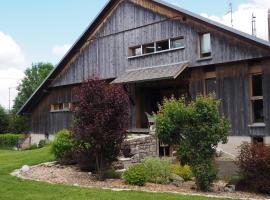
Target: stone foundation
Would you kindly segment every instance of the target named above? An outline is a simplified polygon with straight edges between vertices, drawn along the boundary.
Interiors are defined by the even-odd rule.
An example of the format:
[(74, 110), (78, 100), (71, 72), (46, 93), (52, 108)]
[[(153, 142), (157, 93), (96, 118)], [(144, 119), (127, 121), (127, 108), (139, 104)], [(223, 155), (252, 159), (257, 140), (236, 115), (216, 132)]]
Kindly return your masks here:
[(146, 157), (153, 156), (158, 156), (158, 143), (157, 139), (154, 135), (148, 134), (132, 134), (128, 136), (128, 138), (123, 142), (121, 150), (124, 157), (123, 160), (129, 160), (130, 163), (137, 163), (139, 162)]

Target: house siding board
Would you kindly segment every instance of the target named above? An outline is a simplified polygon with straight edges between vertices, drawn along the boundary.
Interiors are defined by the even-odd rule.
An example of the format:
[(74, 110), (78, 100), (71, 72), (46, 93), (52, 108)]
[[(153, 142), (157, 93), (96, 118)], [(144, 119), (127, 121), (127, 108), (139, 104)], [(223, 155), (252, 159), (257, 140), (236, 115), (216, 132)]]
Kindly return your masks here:
[[(103, 22), (103, 25), (92, 40), (81, 51), (75, 60), (67, 68), (73, 68), (73, 70), (67, 69), (51, 86), (57, 86), (77, 83), (94, 74), (102, 78), (115, 78), (126, 70), (141, 67), (146, 67), (179, 62), (189, 60), (191, 67), (208, 65), (218, 63), (235, 61), (245, 59), (250, 59), (256, 57), (261, 57), (269, 53), (259, 47), (254, 52), (254, 45), (241, 41), (214, 29), (198, 23), (188, 18), (186, 22), (179, 19), (168, 19), (168, 17), (159, 14), (128, 1), (123, 1), (115, 10), (113, 14), (108, 19)], [(166, 39), (184, 35), (186, 45), (185, 49), (178, 50), (128, 59), (128, 47), (134, 46)], [(211, 31), (213, 58), (205, 61), (198, 61), (198, 46), (197, 48), (198, 33)]]
[[(270, 112), (269, 114), (270, 106), (270, 89), (269, 81), (270, 73), (269, 67), (270, 62), (263, 62), (263, 76), (264, 104), (265, 118), (266, 128), (262, 127), (252, 127), (250, 119), (249, 94), (249, 83), (248, 79), (249, 75), (248, 72), (249, 62), (242, 62), (234, 64), (225, 64), (216, 66), (217, 84), (217, 98), (221, 100), (221, 104), (220, 108), (221, 114), (228, 118), (231, 124), (231, 136), (269, 136)], [(205, 77), (203, 68), (196, 68), (191, 71), (190, 86), (190, 94), (193, 100), (198, 94), (203, 94), (204, 88), (204, 81)]]
[(266, 135), (269, 136), (270, 136), (270, 61), (269, 59), (262, 62), (263, 80), (263, 87), (264, 105), (264, 112), (266, 128)]
[(240, 136), (249, 135), (250, 133), (248, 126), (249, 124), (249, 105), (248, 98), (249, 100), (248, 91), (248, 76), (247, 72), (248, 68), (247, 64), (243, 63), (237, 63), (239, 64), (234, 64), (222, 66), (216, 68), (217, 72), (217, 96), (221, 101), (221, 113), (230, 120), (231, 126), (231, 135), (236, 136)]
[(59, 112), (51, 113), (50, 110), (50, 106), (51, 104), (68, 102), (72, 102), (76, 101), (75, 92), (74, 94), (75, 86), (69, 87), (65, 87), (55, 88), (51, 90), (50, 91), (39, 103), (34, 109), (31, 115), (31, 132), (43, 134), (47, 133), (52, 134), (64, 128), (71, 128), (73, 119), (73, 116), (71, 112)]

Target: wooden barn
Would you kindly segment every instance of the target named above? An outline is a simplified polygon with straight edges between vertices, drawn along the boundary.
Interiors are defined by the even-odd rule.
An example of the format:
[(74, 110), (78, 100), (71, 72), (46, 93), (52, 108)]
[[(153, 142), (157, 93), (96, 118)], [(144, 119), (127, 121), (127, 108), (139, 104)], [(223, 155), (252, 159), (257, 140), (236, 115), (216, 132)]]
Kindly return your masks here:
[(230, 119), (232, 126), (228, 144), (220, 146), (223, 150), (231, 154), (236, 154), (236, 147), (244, 141), (270, 143), (270, 43), (255, 37), (220, 24), (160, 0), (110, 0), (61, 61), (19, 111), (20, 115), (30, 115), (31, 121), (31, 132), (33, 142), (50, 137), (60, 129), (69, 128), (72, 124), (72, 114), (69, 107), (77, 103), (73, 88), (79, 86), (82, 81), (93, 75), (97, 76), (110, 82), (123, 84), (130, 96), (132, 114), (130, 118), (130, 132), (141, 133), (148, 133), (148, 122), (146, 113), (151, 113), (157, 110), (157, 103), (164, 97), (184, 95), (188, 98), (193, 98), (198, 94), (207, 94), (214, 91), (218, 98), (222, 100), (221, 112)]

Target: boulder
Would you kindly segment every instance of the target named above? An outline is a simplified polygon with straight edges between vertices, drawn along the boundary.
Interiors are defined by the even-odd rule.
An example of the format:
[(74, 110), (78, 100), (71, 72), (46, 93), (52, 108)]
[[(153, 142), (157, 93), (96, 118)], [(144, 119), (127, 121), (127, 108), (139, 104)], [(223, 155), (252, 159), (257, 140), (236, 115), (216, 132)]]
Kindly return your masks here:
[(172, 182), (172, 184), (176, 186), (177, 187), (181, 187), (183, 185), (184, 179), (178, 175), (176, 174), (171, 174), (170, 178)]
[(19, 170), (24, 173), (25, 173), (29, 171), (30, 169), (31, 168), (27, 165), (26, 165), (22, 166), (23, 167)]

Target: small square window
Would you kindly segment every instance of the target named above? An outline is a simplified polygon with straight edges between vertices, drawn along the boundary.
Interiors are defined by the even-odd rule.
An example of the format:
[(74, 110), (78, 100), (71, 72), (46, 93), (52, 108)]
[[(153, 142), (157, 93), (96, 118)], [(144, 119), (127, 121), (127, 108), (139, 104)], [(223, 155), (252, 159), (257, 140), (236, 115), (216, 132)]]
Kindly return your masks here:
[(211, 37), (210, 33), (204, 33), (199, 36), (200, 53), (200, 57), (202, 58), (206, 57), (210, 57), (211, 55), (212, 50), (211, 49)]
[(184, 39), (182, 38), (177, 38), (175, 39), (171, 39), (170, 44), (170, 48), (173, 49), (177, 48), (181, 48), (185, 46), (184, 43)]
[(149, 44), (143, 45), (143, 54), (145, 54), (154, 53), (155, 51), (155, 45), (156, 44), (153, 43)]
[(252, 143), (255, 145), (263, 145), (264, 143), (264, 139), (265, 138), (261, 137), (257, 136), (259, 137), (253, 137), (252, 139)]
[(156, 45), (156, 51), (161, 51), (170, 49), (169, 48), (169, 41), (167, 40), (165, 41), (157, 42)]

